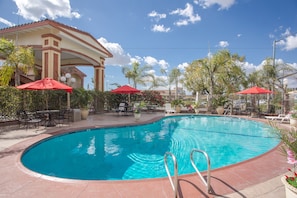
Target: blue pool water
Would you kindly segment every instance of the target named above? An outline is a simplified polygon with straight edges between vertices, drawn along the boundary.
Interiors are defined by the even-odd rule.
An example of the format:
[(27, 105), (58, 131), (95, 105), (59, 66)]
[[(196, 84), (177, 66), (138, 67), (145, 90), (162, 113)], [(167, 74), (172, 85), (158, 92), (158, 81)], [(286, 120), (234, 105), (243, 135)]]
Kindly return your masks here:
[[(179, 175), (193, 173), (194, 170), (190, 162), (190, 153), (193, 148), (201, 149), (207, 152), (210, 158), (212, 169), (226, 166), (246, 160), (262, 154), (273, 148), (279, 143), (278, 139), (272, 137), (270, 126), (257, 122), (236, 118), (229, 117), (192, 115), (190, 116), (169, 116), (151, 124), (111, 128), (90, 129), (57, 136), (44, 140), (27, 149), (22, 155), (21, 160), (24, 166), (31, 170), (43, 174), (63, 178), (89, 180), (124, 180), (166, 177), (166, 172), (164, 166), (164, 154), (168, 151), (175, 155), (178, 163), (178, 169)], [(204, 156), (197, 153), (194, 157), (200, 170), (206, 170), (206, 164)], [(168, 159), (169, 165), (172, 172), (172, 160)]]

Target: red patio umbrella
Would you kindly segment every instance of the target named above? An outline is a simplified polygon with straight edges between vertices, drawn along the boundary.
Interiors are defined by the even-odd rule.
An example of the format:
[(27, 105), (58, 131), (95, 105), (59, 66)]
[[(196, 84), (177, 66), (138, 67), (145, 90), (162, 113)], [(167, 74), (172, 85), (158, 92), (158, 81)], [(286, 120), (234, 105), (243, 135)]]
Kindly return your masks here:
[(67, 92), (71, 93), (73, 89), (73, 88), (53, 79), (49, 78), (45, 78), (43, 79), (28, 83), (18, 86), (17, 87), (18, 89), (29, 90), (64, 90)]
[(141, 91), (132, 87), (128, 85), (124, 85), (124, 86), (119, 87), (111, 91), (113, 93), (123, 94), (127, 94), (140, 93)]
[[(253, 95), (260, 94), (268, 94), (273, 93), (272, 91), (256, 86), (249, 88), (242, 91), (237, 92), (237, 94), (247, 94), (245, 95), (249, 94)], [(259, 99), (258, 101), (258, 107), (259, 105)]]
[(112, 93), (123, 94), (128, 94), (129, 102), (130, 104), (130, 94), (140, 93), (141, 91), (128, 85), (124, 85), (124, 86), (119, 87), (111, 91)]
[[(21, 85), (16, 87), (17, 89), (28, 90), (63, 90), (69, 93), (68, 94), (72, 92), (73, 88), (53, 79), (46, 77), (48, 78), (46, 78), (32, 82)], [(48, 110), (48, 100), (46, 97), (46, 107)], [(67, 97), (68, 99), (68, 96)]]
[(236, 93), (238, 94), (262, 94), (273, 93), (272, 91), (256, 86), (249, 88), (239, 92)]

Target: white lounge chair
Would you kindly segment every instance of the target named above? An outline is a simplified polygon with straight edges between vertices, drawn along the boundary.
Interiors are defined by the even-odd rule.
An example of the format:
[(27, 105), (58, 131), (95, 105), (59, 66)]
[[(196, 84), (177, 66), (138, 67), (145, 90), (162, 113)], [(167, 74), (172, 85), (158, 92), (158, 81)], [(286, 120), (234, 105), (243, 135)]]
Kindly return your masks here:
[(125, 112), (126, 110), (126, 104), (124, 103), (120, 103), (118, 109), (120, 112)]
[(277, 116), (265, 116), (266, 119), (271, 120), (281, 120), (284, 116), (285, 118), (285, 114), (280, 114)]
[(291, 114), (280, 114), (277, 116), (265, 116), (266, 119), (274, 121), (280, 121), (281, 123), (285, 122), (289, 122), (290, 120)]
[(171, 114), (177, 113), (176, 112), (176, 110), (172, 108), (170, 103), (166, 103), (164, 104), (165, 108), (165, 113), (168, 114), (166, 113)]
[(124, 114), (122, 115), (127, 115), (129, 111), (128, 106), (128, 104), (124, 102), (122, 102), (121, 104), (120, 102), (118, 109), (115, 111), (119, 113), (119, 115)]

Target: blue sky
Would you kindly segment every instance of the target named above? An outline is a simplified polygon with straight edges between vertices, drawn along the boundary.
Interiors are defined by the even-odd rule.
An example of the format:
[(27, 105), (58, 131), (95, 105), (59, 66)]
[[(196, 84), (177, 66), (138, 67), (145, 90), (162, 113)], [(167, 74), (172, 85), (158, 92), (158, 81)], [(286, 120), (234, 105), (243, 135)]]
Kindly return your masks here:
[[(297, 69), (297, 0), (291, 0), (160, 0), (36, 0), (0, 0), (0, 28), (6, 28), (11, 26), (49, 18), (89, 33), (110, 51), (115, 57), (106, 60), (106, 74), (105, 83), (106, 89), (113, 89), (112, 83), (117, 83), (123, 85), (128, 83), (121, 71), (121, 67), (129, 65), (136, 60), (142, 65), (149, 64), (153, 66), (151, 73), (161, 77), (160, 69), (164, 68), (169, 71), (176, 67), (183, 69), (194, 60), (207, 57), (208, 53), (214, 53), (222, 49), (227, 49), (232, 53), (236, 53), (246, 57), (246, 61), (242, 66), (248, 73), (260, 67), (265, 59), (272, 56), (273, 41), (278, 40), (276, 47), (276, 61), (288, 63)], [(92, 87), (90, 80), (93, 76), (93, 67), (80, 67), (88, 76), (85, 83)], [(290, 85), (296, 88), (294, 79), (290, 79)], [(137, 87), (144, 90), (146, 87)]]

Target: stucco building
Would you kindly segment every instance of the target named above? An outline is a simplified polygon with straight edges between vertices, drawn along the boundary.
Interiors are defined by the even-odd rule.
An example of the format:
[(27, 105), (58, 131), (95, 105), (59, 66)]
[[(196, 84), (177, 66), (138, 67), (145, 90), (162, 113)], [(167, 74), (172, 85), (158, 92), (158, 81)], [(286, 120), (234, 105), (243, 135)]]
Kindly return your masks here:
[(33, 48), (35, 60), (35, 66), (38, 70), (39, 75), (35, 75), (29, 72), (20, 79), (25, 83), (27, 81), (40, 79), (48, 77), (58, 80), (66, 73), (71, 72), (72, 77), (76, 79), (74, 87), (79, 87), (83, 85), (83, 81), (85, 74), (79, 71), (75, 66), (92, 66), (94, 69), (94, 88), (97, 90), (104, 91), (104, 75), (105, 67), (104, 63), (106, 58), (111, 58), (112, 54), (97, 41), (93, 36), (88, 33), (52, 20), (47, 19), (41, 21), (0, 29), (0, 37), (14, 41), (16, 46), (29, 46)]

